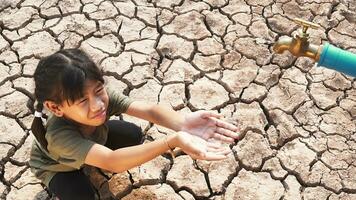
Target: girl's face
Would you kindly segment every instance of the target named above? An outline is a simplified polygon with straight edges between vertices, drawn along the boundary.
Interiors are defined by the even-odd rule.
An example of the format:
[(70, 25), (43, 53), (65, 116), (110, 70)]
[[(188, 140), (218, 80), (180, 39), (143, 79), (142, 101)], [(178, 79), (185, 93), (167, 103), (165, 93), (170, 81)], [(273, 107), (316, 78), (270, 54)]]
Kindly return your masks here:
[(86, 80), (84, 87), (84, 96), (74, 102), (69, 102), (65, 101), (60, 105), (54, 113), (52, 109), (50, 109), (56, 116), (63, 117), (70, 120), (74, 121), (83, 125), (94, 126), (98, 126), (104, 123), (106, 119), (106, 114), (109, 100), (108, 95), (104, 86), (100, 81)]

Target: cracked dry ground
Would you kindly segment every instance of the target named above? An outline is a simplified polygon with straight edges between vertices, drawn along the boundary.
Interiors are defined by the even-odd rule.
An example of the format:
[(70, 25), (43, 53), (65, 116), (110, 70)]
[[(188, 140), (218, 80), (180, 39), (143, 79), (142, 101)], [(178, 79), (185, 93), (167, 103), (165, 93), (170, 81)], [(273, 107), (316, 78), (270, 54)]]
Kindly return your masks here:
[[(195, 161), (183, 154), (173, 160), (168, 156), (161, 156), (141, 166), (120, 174), (112, 174), (93, 168), (86, 168), (102, 198), (107, 200), (111, 194), (117, 199), (200, 199), (287, 200), (310, 199), (347, 200), (356, 199), (356, 124), (356, 79), (327, 69), (316, 67), (310, 59), (294, 57), (287, 53), (280, 55), (273, 54), (272, 45), (281, 35), (290, 35), (299, 28), (290, 20), (297, 16), (322, 25), (319, 30), (309, 30), (312, 42), (318, 44), (327, 41), (344, 49), (356, 52), (356, 0), (244, 0), (209, 0), (199, 1), (177, 0), (117, 0), (1, 0), (0, 5), (0, 195), (0, 199), (50, 199), (46, 190), (31, 173), (27, 163), (33, 137), (29, 130), (33, 117), (33, 89), (32, 75), (39, 59), (61, 48), (83, 48), (103, 68), (108, 85), (116, 88), (132, 98), (167, 104), (183, 113), (204, 109), (216, 110), (241, 128), (241, 140), (230, 146), (233, 152), (228, 159), (216, 162)], [(144, 129), (148, 142), (171, 132), (167, 129), (123, 115), (119, 117), (138, 124)]]

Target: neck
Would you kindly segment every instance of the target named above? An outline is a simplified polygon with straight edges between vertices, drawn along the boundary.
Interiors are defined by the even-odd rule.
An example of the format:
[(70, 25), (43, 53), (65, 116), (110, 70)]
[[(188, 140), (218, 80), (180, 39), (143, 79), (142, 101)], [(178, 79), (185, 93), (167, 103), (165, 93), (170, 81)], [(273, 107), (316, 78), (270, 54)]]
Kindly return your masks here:
[(90, 135), (94, 133), (96, 129), (96, 128), (95, 126), (81, 125), (83, 126), (79, 126), (81, 127), (79, 128), (82, 134), (85, 135)]
[(70, 122), (79, 127), (80, 132), (84, 135), (90, 135), (96, 130), (96, 126), (92, 126), (84, 124), (79, 123), (75, 121), (64, 116), (63, 117), (63, 118)]

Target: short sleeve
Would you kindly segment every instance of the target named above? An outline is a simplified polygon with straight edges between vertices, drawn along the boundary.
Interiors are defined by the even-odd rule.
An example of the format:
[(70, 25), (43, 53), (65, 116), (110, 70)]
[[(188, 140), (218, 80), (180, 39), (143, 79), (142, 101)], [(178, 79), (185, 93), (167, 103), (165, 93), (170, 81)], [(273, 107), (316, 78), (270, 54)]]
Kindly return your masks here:
[(69, 127), (65, 127), (56, 130), (52, 132), (46, 134), (46, 138), (48, 142), (48, 146), (47, 147), (48, 151), (54, 158), (58, 163), (62, 164), (78, 169), (84, 164), (86, 156), (91, 148), (95, 143), (95, 142), (87, 139), (82, 136), (79, 131), (73, 128)]
[(132, 103), (132, 100), (128, 97), (121, 94), (108, 89), (109, 100), (108, 111), (108, 115), (111, 116), (120, 114), (126, 112), (126, 111), (131, 103)]

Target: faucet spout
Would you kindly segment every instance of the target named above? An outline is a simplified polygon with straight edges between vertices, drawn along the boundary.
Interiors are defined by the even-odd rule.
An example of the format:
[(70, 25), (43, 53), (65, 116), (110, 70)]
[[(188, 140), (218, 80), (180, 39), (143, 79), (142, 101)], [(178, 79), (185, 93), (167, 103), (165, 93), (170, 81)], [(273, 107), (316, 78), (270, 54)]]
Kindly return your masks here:
[(290, 47), (292, 43), (292, 38), (288, 37), (284, 37), (282, 38), (281, 38), (275, 43), (273, 47), (273, 51), (279, 54), (282, 54), (284, 51), (289, 50)]
[(318, 62), (318, 66), (322, 66), (356, 77), (356, 54), (351, 53), (336, 47), (327, 43), (323, 45), (319, 45), (311, 44), (308, 40), (310, 35), (307, 33), (307, 29), (310, 28), (316, 29), (321, 27), (319, 25), (297, 18), (296, 17), (293, 21), (302, 26), (302, 30), (300, 31), (292, 37), (284, 36), (280, 37), (273, 47), (273, 51), (280, 54), (287, 50), (293, 55), (297, 57), (308, 57), (314, 59), (314, 61)]
[(273, 49), (276, 53), (280, 54), (287, 50), (293, 55), (297, 57), (308, 57), (313, 59), (317, 62), (320, 58), (321, 48), (319, 45), (315, 45), (308, 42), (308, 38), (304, 37), (300, 37), (299, 35), (295, 35), (293, 38), (287, 37), (283, 37), (281, 38), (274, 44)]

